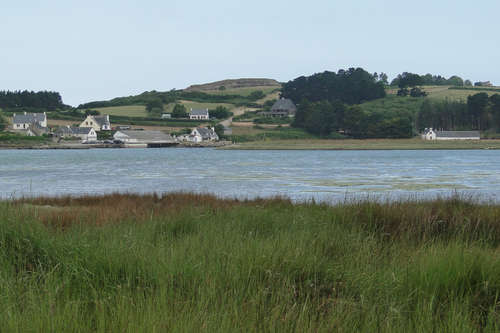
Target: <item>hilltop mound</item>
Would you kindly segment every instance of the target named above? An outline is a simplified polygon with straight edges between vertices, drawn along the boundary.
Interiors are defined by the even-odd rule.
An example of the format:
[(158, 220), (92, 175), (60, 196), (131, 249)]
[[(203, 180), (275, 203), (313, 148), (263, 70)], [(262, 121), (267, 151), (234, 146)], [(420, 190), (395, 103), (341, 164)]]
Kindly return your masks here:
[(271, 79), (255, 78), (244, 78), (240, 79), (232, 79), (224, 80), (205, 84), (191, 85), (183, 91), (211, 91), (225, 89), (247, 88), (256, 87), (277, 87), (277, 88), (281, 86), (279, 82), (275, 80)]

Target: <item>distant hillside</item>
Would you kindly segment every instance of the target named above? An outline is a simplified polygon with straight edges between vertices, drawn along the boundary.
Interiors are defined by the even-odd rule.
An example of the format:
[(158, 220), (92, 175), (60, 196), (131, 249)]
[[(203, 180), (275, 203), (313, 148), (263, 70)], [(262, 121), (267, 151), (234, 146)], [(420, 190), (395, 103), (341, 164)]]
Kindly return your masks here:
[(183, 91), (206, 91), (223, 90), (227, 89), (228, 90), (241, 88), (264, 87), (274, 87), (278, 88), (281, 86), (279, 82), (275, 80), (271, 79), (253, 78), (244, 78), (240, 79), (234, 79), (224, 80), (205, 84), (191, 85)]
[(94, 101), (82, 104), (77, 107), (80, 109), (85, 109), (122, 106), (139, 105), (144, 105), (150, 101), (155, 99), (159, 99), (165, 104), (175, 103), (176, 101), (183, 100), (204, 103), (228, 103), (242, 106), (256, 101), (272, 93), (281, 88), (281, 84), (275, 80), (271, 79), (247, 79), (233, 79), (198, 85), (193, 85), (186, 89), (182, 90), (174, 90), (162, 92), (154, 91), (147, 91), (138, 95), (122, 97), (118, 97), (107, 101)]

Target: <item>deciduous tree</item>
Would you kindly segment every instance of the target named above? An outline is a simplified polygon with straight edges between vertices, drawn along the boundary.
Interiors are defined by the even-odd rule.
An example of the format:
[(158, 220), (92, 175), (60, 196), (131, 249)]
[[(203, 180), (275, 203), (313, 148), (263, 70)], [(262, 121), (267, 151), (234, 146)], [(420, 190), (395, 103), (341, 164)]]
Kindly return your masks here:
[(175, 118), (185, 118), (188, 116), (185, 105), (180, 104), (176, 104), (172, 112), (172, 117)]

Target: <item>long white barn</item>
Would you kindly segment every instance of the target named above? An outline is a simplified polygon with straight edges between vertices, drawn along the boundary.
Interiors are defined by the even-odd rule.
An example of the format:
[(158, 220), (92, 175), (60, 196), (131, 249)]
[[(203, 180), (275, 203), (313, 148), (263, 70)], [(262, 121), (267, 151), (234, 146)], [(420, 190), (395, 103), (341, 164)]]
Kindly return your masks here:
[(436, 131), (432, 128), (427, 128), (422, 135), (422, 139), (427, 140), (480, 140), (480, 131)]

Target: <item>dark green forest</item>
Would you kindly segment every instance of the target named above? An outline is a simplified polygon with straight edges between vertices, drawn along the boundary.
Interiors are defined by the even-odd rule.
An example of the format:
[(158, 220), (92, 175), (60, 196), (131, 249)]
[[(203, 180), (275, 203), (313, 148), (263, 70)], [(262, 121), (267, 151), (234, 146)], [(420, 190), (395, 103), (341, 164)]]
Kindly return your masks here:
[(328, 101), (332, 103), (338, 101), (348, 104), (359, 104), (363, 102), (385, 97), (386, 95), (384, 82), (374, 75), (369, 73), (361, 68), (351, 68), (347, 70), (340, 69), (337, 73), (326, 71), (322, 73), (318, 73), (308, 77), (302, 76), (295, 79), (284, 84), (282, 88), (282, 96), (297, 102), (305, 100), (311, 102)]
[(25, 91), (0, 91), (0, 108), (6, 109), (27, 108), (54, 110), (67, 107), (63, 102), (61, 96), (58, 92), (48, 91), (41, 91), (37, 92), (24, 90)]
[(356, 138), (407, 138), (413, 136), (413, 119), (406, 114), (396, 115), (392, 113), (372, 112), (366, 112), (357, 104), (385, 97), (386, 76), (369, 73), (361, 68), (351, 68), (347, 70), (340, 70), (336, 73), (332, 72), (325, 72), (306, 77), (300, 77), (283, 85), (282, 96), (299, 102), (297, 112), (292, 126), (304, 129), (310, 133), (325, 137), (337, 132)]
[(457, 101), (437, 101), (425, 100), (422, 105), (416, 119), (418, 129), (420, 130), (429, 127), (446, 130), (493, 130), (498, 131), (500, 128), (500, 94), (495, 94), (489, 97), (487, 93), (482, 92), (467, 97), (467, 102)]
[(302, 128), (311, 133), (322, 136), (329, 136), (335, 132), (339, 132), (350, 137), (357, 138), (409, 138), (413, 136), (413, 121), (411, 117), (404, 114), (400, 115), (396, 115), (392, 113), (372, 112), (366, 112), (358, 105), (347, 105), (338, 101), (333, 103), (326, 101), (314, 102), (305, 101), (299, 105), (295, 119), (291, 126)]

